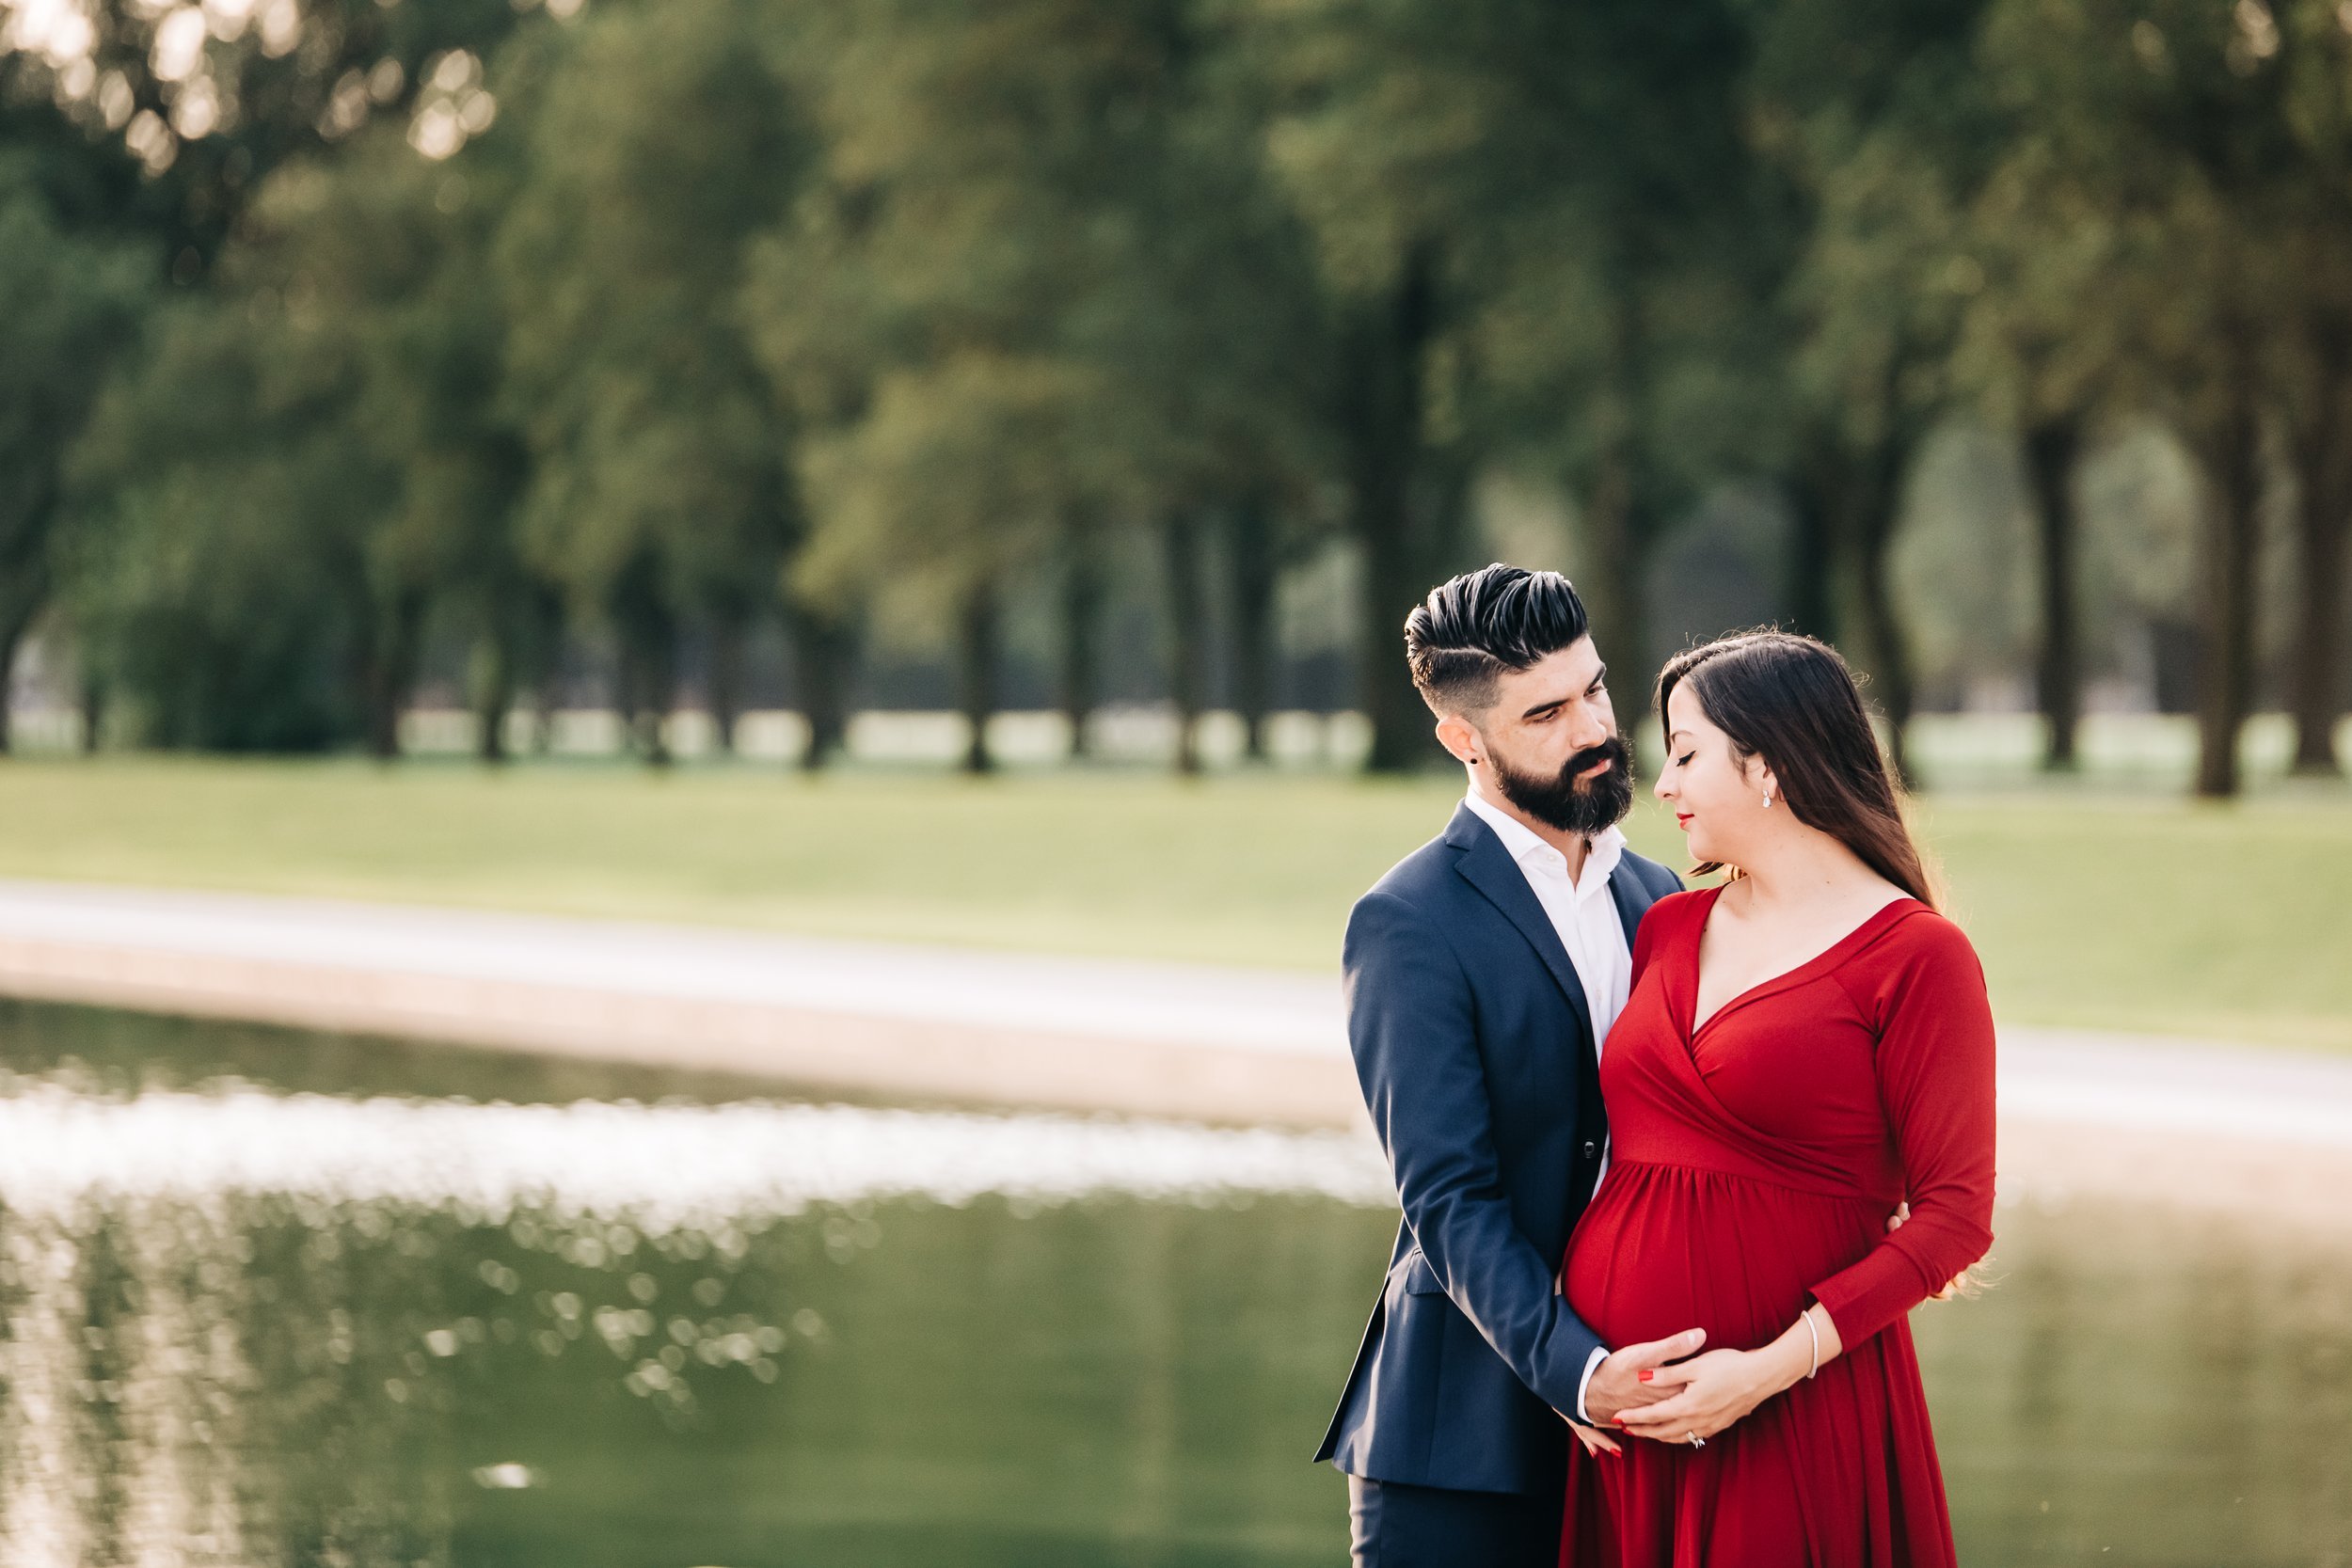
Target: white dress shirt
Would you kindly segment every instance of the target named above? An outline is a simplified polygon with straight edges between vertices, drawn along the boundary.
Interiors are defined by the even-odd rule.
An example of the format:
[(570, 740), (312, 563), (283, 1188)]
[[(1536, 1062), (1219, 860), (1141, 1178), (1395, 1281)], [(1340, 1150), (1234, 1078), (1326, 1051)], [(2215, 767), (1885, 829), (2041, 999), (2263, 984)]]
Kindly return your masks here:
[[(1495, 832), (1532, 889), (1561, 941), (1581, 984), (1590, 1017), (1597, 1060), (1607, 1034), (1627, 1002), (1631, 981), (1630, 951), (1608, 880), (1628, 848), (1624, 833), (1613, 825), (1591, 838), (1580, 875), (1570, 879), (1565, 855), (1513, 816), (1484, 798), (1473, 784), (1464, 803)], [(1576, 1417), (1591, 1424), (1582, 1401), (1591, 1377), (1608, 1352), (1597, 1348), (1591, 1355), (1579, 1386)], [(1608, 1165), (1605, 1144), (1596, 1187)]]

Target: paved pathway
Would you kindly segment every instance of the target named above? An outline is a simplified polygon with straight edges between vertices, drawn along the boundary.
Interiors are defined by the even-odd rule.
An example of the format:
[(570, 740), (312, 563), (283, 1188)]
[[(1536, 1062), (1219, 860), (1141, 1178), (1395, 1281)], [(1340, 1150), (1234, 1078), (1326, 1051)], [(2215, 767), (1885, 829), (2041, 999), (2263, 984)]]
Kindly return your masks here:
[[(760, 1074), (789, 1082), (897, 1095), (1297, 1126), (1360, 1126), (1362, 1112), (1345, 1053), (1339, 986), (1328, 976), (819, 941), (722, 930), (335, 902), (0, 880), (0, 992)], [(2194, 1171), (2217, 1144), (2339, 1159), (2352, 1174), (2352, 1063), (2216, 1044), (2006, 1027), (2001, 1086), (2005, 1128), (2046, 1148), (2129, 1148)]]
[(751, 1073), (804, 1085), (930, 1098), (1304, 1126), (1349, 1126), (1362, 1117), (1345, 1053), (1335, 978), (821, 941), (723, 930), (326, 901), (0, 880), (0, 993)]

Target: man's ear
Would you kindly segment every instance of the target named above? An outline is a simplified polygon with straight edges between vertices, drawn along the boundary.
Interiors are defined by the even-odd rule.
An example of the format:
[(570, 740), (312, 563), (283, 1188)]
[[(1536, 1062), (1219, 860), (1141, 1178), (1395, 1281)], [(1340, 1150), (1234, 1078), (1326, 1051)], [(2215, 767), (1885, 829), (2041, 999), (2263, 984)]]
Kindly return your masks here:
[(1437, 737), (1441, 745), (1459, 761), (1469, 765), (1476, 762), (1481, 755), (1480, 738), (1475, 727), (1460, 715), (1449, 715), (1439, 720), (1435, 728)]

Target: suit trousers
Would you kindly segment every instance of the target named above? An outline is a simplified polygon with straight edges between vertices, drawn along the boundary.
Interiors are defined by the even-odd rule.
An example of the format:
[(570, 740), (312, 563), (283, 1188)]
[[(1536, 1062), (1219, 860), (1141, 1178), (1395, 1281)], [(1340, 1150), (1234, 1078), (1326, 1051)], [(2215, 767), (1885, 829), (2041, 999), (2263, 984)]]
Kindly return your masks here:
[(1352, 1568), (1558, 1568), (1565, 1500), (1565, 1472), (1558, 1484), (1539, 1494), (1486, 1493), (1348, 1478)]

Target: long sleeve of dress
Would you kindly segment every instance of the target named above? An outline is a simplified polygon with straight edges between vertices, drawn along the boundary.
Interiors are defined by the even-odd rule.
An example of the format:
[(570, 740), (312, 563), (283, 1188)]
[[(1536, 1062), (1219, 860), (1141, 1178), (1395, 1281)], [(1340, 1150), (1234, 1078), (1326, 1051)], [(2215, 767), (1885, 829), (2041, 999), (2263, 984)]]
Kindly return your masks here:
[(1933, 919), (1934, 935), (1853, 997), (1858, 1006), (1881, 1022), (1876, 1065), (1880, 1094), (1903, 1170), (1911, 1218), (1860, 1260), (1816, 1285), (1812, 1293), (1832, 1315), (1843, 1345), (1850, 1349), (1889, 1325), (1986, 1254), (1992, 1240), (1995, 1135), (1994, 1031), (1980, 964), (1959, 928)]

